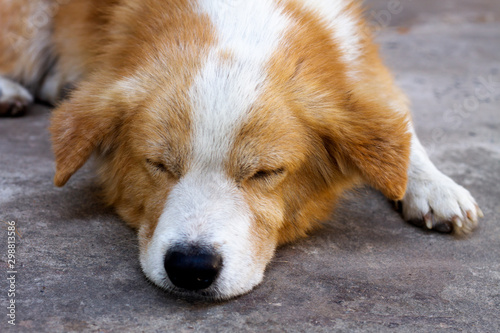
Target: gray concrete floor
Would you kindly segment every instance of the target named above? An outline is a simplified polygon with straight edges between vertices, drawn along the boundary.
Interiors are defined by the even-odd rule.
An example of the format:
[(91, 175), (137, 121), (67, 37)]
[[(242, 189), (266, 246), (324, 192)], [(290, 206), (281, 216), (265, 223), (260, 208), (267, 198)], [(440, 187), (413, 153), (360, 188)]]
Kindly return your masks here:
[[(466, 239), (429, 233), (406, 224), (378, 192), (366, 189), (349, 196), (324, 229), (293, 245), (280, 249), (267, 271), (265, 281), (251, 293), (231, 301), (218, 304), (193, 303), (177, 299), (148, 283), (139, 268), (137, 243), (134, 233), (98, 200), (91, 167), (85, 166), (63, 190), (52, 187), (53, 161), (47, 131), (50, 109), (34, 106), (25, 118), (0, 120), (0, 220), (15, 220), (18, 226), (16, 300), (17, 325), (13, 332), (77, 332), (81, 331), (168, 332), (333, 332), (500, 332), (500, 146), (500, 2), (495, 0), (401, 1), (401, 8), (390, 13), (387, 0), (369, 0), (367, 13), (379, 26), (378, 36), (385, 59), (412, 100), (417, 129), (432, 158), (441, 169), (472, 192), (486, 214), (478, 231)], [(7, 329), (7, 274), (2, 274), (0, 285), (0, 331)], [(6, 268), (7, 224), (1, 223), (1, 265)]]

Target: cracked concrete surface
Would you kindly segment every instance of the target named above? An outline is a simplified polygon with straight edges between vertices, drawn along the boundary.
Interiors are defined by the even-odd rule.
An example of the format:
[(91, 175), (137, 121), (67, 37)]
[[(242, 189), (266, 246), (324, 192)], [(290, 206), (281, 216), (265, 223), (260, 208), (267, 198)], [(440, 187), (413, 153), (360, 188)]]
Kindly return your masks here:
[(180, 300), (151, 285), (140, 272), (136, 235), (99, 200), (91, 166), (87, 165), (61, 190), (51, 186), (54, 166), (47, 130), (50, 109), (35, 105), (24, 118), (0, 119), (0, 221), (16, 221), (20, 235), (17, 240), (16, 328), (7, 325), (7, 225), (2, 222), (0, 264), (5, 268), (0, 283), (0, 331), (39, 332), (252, 332), (256, 331), (275, 332), (500, 332), (500, 30), (500, 2), (493, 0), (418, 0), (369, 0), (367, 13), (379, 30), (377, 34), (385, 60), (412, 101), (417, 131), (437, 166), (472, 192), (485, 214), (479, 229), (466, 240), (430, 233), (405, 224), (384, 198), (374, 190), (362, 189), (348, 196), (325, 227), (308, 238), (279, 250), (267, 270), (264, 282), (252, 292), (229, 302), (210, 304)]

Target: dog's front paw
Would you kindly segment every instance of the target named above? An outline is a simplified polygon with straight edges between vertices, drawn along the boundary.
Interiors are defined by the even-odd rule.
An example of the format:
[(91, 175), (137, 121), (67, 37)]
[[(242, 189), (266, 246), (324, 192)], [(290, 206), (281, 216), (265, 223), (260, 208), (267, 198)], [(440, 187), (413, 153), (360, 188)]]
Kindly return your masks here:
[(29, 92), (23, 87), (17, 83), (4, 78), (0, 77), (0, 116), (20, 116), (24, 114), (26, 110), (27, 106), (33, 102), (33, 98)]
[(449, 233), (454, 232), (458, 234), (467, 234), (477, 227), (478, 223), (478, 219), (483, 217), (483, 213), (468, 190), (457, 184), (451, 179), (438, 171), (437, 173), (431, 175), (427, 174), (423, 177), (410, 178), (407, 191), (403, 199), (399, 204), (404, 219), (414, 225), (444, 233)]

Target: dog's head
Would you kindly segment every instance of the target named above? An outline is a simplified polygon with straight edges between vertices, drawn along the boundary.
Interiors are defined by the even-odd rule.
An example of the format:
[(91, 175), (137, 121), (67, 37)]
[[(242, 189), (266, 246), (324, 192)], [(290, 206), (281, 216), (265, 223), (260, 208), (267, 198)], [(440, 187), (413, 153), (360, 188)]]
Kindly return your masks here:
[(205, 5), (194, 6), (191, 2), (182, 2), (170, 8), (155, 8), (154, 0), (134, 4), (139, 8), (118, 9), (112, 21), (116, 26), (97, 67), (79, 86), (69, 99), (54, 111), (51, 128), (57, 165), (55, 184), (62, 187), (94, 152), (98, 157), (103, 188), (108, 201), (130, 225), (139, 230), (141, 264), (146, 275), (158, 285), (179, 293), (217, 298), (227, 298), (247, 292), (262, 280), (264, 270), (278, 245), (304, 235), (320, 221), (327, 218), (336, 200), (343, 191), (364, 180), (392, 199), (401, 199), (405, 190), (409, 145), (405, 115), (386, 110), (389, 104), (370, 83), (370, 74), (354, 73), (346, 60), (344, 47), (334, 40), (319, 18), (301, 8), (289, 7), (278, 9), (270, 1), (244, 2), (222, 14)]

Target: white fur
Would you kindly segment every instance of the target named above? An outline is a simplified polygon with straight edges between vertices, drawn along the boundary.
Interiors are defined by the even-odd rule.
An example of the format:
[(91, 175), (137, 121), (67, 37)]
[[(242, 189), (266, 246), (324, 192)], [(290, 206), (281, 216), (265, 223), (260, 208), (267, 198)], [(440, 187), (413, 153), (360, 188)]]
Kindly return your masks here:
[(0, 103), (5, 104), (12, 104), (16, 101), (18, 101), (25, 105), (27, 105), (33, 102), (33, 98), (29, 92), (25, 88), (19, 84), (10, 80), (0, 76)]
[(44, 101), (54, 104), (56, 104), (59, 99), (61, 95), (61, 90), (63, 89), (65, 82), (71, 82), (73, 81), (68, 81), (64, 79), (62, 73), (56, 70), (54, 72), (47, 76), (43, 82), (38, 89), (37, 94), (36, 92), (37, 97)]
[[(360, 30), (360, 21), (349, 11), (348, 6), (352, 1), (340, 0), (301, 0), (306, 9), (315, 13), (331, 31), (333, 40), (337, 42), (341, 49), (343, 61), (353, 67), (358, 59), (362, 54), (362, 34)], [(351, 74), (354, 75), (353, 71)]]
[(457, 184), (451, 179), (438, 170), (430, 160), (427, 154), (418, 139), (413, 129), (411, 129), (413, 135), (412, 140), (410, 162), (410, 167), (408, 173), (408, 184), (406, 193), (403, 202), (403, 215), (406, 220), (421, 220), (429, 213), (426, 223), (427, 228), (430, 229), (438, 223), (448, 221), (453, 223), (454, 227), (457, 231), (470, 231), (478, 224), (478, 218), (482, 216), (482, 213), (469, 191)]
[(169, 288), (173, 287), (166, 275), (163, 262), (165, 255), (170, 248), (175, 245), (194, 246), (208, 246), (216, 250), (223, 258), (223, 268), (217, 280), (210, 290), (218, 293), (218, 297), (229, 297), (241, 294), (248, 291), (262, 280), (265, 265), (271, 258), (274, 248), (274, 244), (270, 244), (268, 258), (258, 258), (254, 257), (256, 243), (251, 239), (252, 216), (244, 198), (234, 184), (223, 175), (219, 173), (208, 173), (204, 171), (197, 171), (185, 176), (172, 190), (149, 247), (141, 252), (141, 263), (144, 271), (149, 278), (159, 285)]
[[(216, 28), (218, 43), (209, 53), (202, 69), (191, 88), (190, 95), (193, 111), (192, 145), (193, 149), (189, 171), (173, 189), (167, 201), (149, 248), (140, 255), (144, 272), (155, 282), (168, 287), (172, 287), (163, 268), (163, 260), (169, 248), (179, 244), (188, 246), (197, 244), (214, 247), (223, 258), (223, 269), (214, 285), (209, 288), (225, 298), (247, 292), (262, 280), (265, 265), (272, 257), (275, 246), (271, 241), (264, 257), (254, 257), (256, 243), (252, 239), (253, 217), (243, 195), (232, 180), (225, 174), (224, 165), (228, 158), (236, 136), (253, 105), (263, 91), (266, 77), (266, 65), (277, 47), (288, 24), (288, 18), (281, 13), (270, 0), (258, 1), (237, 1), (230, 3), (226, 1), (201, 1), (199, 11), (208, 15)], [(222, 53), (231, 55), (229, 59), (221, 58)]]
[[(207, 58), (203, 69), (195, 81), (190, 94), (193, 102), (194, 114), (194, 163), (206, 166), (209, 165), (220, 168), (222, 163), (227, 157), (237, 130), (247, 116), (253, 104), (262, 92), (266, 78), (266, 66), (274, 51), (278, 47), (284, 31), (289, 25), (289, 19), (281, 13), (271, 0), (255, 1), (233, 0), (216, 0), (214, 1), (200, 1), (200, 11), (208, 15), (216, 27), (218, 42), (217, 46), (211, 50)], [(221, 59), (221, 53), (229, 53), (232, 57), (228, 60)]]

